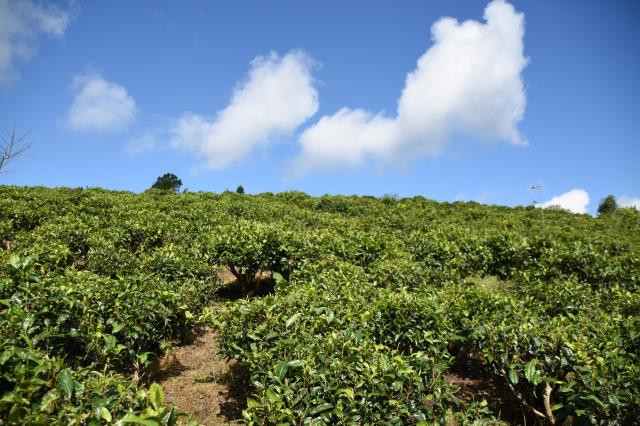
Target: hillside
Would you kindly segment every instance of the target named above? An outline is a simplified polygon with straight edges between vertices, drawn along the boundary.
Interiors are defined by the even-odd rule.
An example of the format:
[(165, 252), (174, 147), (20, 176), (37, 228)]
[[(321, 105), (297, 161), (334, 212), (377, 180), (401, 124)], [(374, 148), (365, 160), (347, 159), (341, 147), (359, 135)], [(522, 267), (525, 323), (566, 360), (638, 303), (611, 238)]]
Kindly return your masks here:
[[(213, 364), (220, 356), (232, 359), (248, 373), (241, 399), (242, 421), (253, 424), (491, 424), (533, 422), (563, 424), (632, 424), (640, 415), (640, 213), (629, 208), (599, 217), (526, 207), (512, 208), (466, 203), (440, 203), (423, 198), (336, 196), (313, 197), (297, 192), (261, 195), (151, 192), (140, 194), (92, 189), (55, 189), (0, 186), (0, 367), (0, 424), (106, 424), (111, 423), (174, 424), (182, 407), (172, 408), (155, 382), (156, 361), (170, 348), (190, 344), (198, 333), (212, 333), (221, 354), (211, 354)], [(474, 392), (467, 383), (478, 383)]]

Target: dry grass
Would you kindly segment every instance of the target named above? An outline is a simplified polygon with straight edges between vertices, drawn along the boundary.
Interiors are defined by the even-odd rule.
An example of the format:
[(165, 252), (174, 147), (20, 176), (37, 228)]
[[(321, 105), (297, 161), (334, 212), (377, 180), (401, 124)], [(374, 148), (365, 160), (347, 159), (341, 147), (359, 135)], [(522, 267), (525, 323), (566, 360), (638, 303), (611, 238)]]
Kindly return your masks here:
[(218, 277), (226, 284), (232, 283), (236, 280), (235, 276), (226, 268), (220, 268), (217, 272)]

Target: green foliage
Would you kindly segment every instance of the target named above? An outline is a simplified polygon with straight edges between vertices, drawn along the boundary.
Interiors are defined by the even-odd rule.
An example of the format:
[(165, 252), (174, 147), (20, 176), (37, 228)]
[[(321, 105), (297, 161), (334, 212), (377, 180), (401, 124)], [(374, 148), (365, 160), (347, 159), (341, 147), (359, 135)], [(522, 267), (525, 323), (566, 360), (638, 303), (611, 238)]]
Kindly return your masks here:
[(156, 182), (151, 186), (152, 189), (156, 189), (164, 191), (168, 191), (177, 192), (182, 185), (182, 181), (173, 173), (165, 173), (165, 174), (157, 178)]
[[(295, 284), (285, 297), (271, 296), (252, 302), (243, 302), (215, 314), (215, 321), (223, 337), (225, 354), (243, 359), (254, 371), (251, 381), (256, 390), (244, 414), (248, 422), (297, 423), (304, 420), (332, 424), (338, 422), (388, 422), (419, 421), (443, 416), (448, 405), (447, 398), (452, 398), (451, 390), (441, 376), (446, 365), (438, 351), (403, 353), (377, 342), (385, 332), (383, 319), (376, 321), (376, 313), (390, 302), (383, 296), (370, 301), (362, 273), (355, 270), (343, 285), (334, 285), (331, 281), (343, 274), (327, 272), (328, 276), (316, 275), (321, 281), (314, 286)], [(239, 311), (245, 312), (241, 318), (237, 315)], [(430, 394), (430, 400), (422, 400)]]
[(207, 244), (207, 254), (213, 263), (226, 266), (240, 282), (246, 285), (251, 284), (259, 271), (278, 271), (278, 267), (285, 256), (276, 233), (268, 226), (241, 220), (232, 225), (222, 226), (214, 230)]
[(34, 273), (32, 259), (12, 256), (7, 265), (8, 278), (0, 279), (0, 363), (3, 368), (2, 381), (3, 397), (0, 401), (0, 416), (10, 424), (40, 424), (111, 421), (120, 418), (123, 423), (133, 415), (147, 420), (152, 424), (175, 424), (178, 413), (158, 402), (158, 386), (152, 386), (150, 395), (120, 373), (139, 371), (149, 364), (149, 354), (160, 353), (159, 342), (183, 338), (193, 316), (187, 309), (188, 301), (176, 293), (156, 289), (153, 284), (113, 282), (84, 273), (68, 273), (63, 276), (41, 277)]
[[(552, 412), (559, 424), (633, 424), (640, 415), (640, 213), (629, 208), (595, 218), (549, 210), (485, 206), (475, 203), (438, 203), (422, 198), (330, 196), (315, 198), (299, 192), (254, 195), (190, 193), (168, 196), (160, 189), (138, 195), (93, 189), (59, 189), (0, 187), (0, 262), (7, 267), (0, 270), (0, 422), (7, 424), (174, 424), (179, 414), (165, 403), (160, 386), (142, 387), (134, 378), (147, 378), (149, 363), (171, 344), (181, 344), (194, 326), (209, 325), (216, 329), (222, 354), (242, 361), (251, 371), (249, 395), (243, 416), (247, 424), (498, 424), (491, 400), (468, 401), (445, 377), (458, 362), (473, 362), (521, 397), (526, 412), (546, 415), (544, 395), (548, 392)], [(221, 300), (219, 272), (226, 267), (246, 287), (254, 286), (259, 272), (272, 278), (273, 293), (260, 297)]]
[(236, 193), (240, 194), (244, 194), (245, 192), (244, 187), (241, 185), (239, 185), (236, 190)]
[(611, 214), (615, 213), (618, 207), (615, 197), (613, 195), (609, 195), (603, 199), (600, 203), (597, 211), (599, 215), (606, 214)]

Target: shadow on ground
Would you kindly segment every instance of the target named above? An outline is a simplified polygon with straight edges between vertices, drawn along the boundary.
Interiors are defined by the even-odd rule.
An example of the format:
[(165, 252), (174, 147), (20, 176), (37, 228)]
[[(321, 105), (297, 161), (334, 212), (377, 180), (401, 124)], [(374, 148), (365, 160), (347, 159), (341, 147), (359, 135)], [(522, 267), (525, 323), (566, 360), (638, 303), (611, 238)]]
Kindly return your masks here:
[(502, 421), (511, 425), (535, 425), (537, 420), (529, 413), (525, 413), (517, 400), (502, 378), (487, 372), (479, 361), (468, 359), (458, 360), (444, 377), (450, 383), (459, 386), (458, 396), (464, 403), (479, 402), (486, 400), (491, 411)]
[(262, 297), (271, 294), (275, 291), (275, 281), (272, 277), (270, 272), (260, 272), (252, 283), (240, 283), (229, 271), (225, 270), (219, 273), (219, 277), (227, 284), (217, 290), (216, 295), (221, 301), (231, 301), (245, 298)]

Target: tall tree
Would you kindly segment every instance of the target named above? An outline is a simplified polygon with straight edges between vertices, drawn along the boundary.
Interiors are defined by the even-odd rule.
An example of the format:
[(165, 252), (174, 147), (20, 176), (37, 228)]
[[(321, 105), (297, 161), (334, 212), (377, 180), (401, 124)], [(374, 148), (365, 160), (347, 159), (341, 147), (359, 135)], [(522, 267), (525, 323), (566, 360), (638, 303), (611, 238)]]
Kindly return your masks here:
[(177, 192), (182, 185), (182, 181), (173, 173), (165, 173), (165, 174), (157, 178), (156, 182), (152, 186), (151, 188), (169, 191)]
[(615, 213), (618, 207), (615, 197), (613, 195), (609, 195), (603, 199), (600, 203), (597, 211), (599, 215), (604, 214), (608, 214)]

